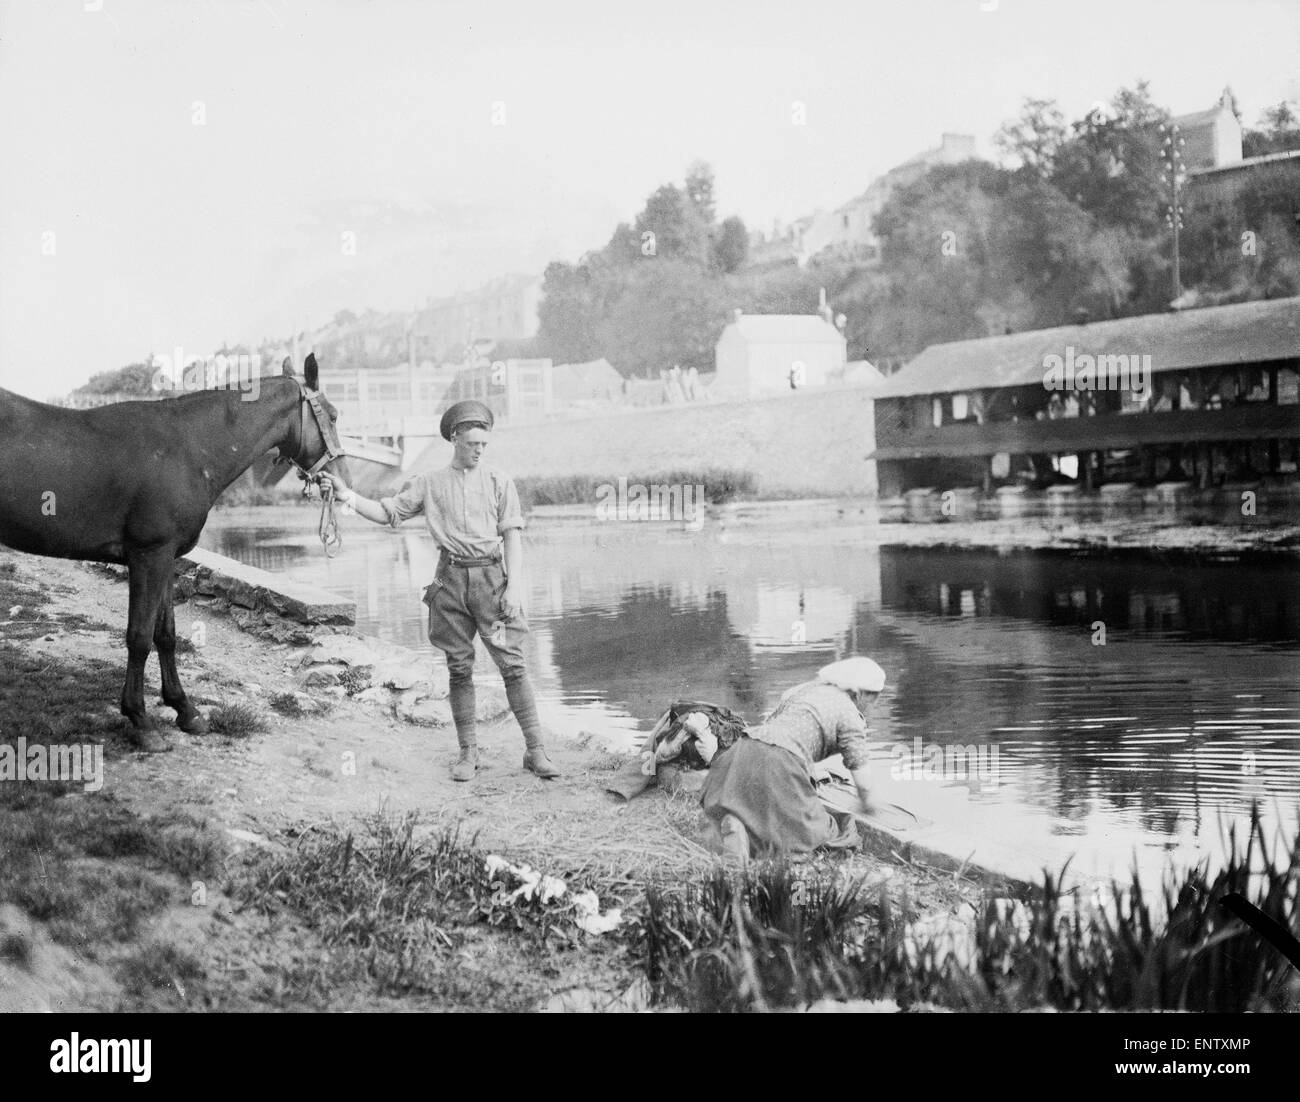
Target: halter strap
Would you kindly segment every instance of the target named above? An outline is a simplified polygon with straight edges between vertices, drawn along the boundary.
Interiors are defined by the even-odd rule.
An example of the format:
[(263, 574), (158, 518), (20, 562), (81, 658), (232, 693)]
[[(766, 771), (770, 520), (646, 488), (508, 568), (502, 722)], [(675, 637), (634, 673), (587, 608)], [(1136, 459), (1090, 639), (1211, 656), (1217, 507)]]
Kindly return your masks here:
[(306, 411), (310, 407), (325, 445), (325, 453), (309, 468), (304, 468), (295, 454), (291, 461), (309, 479), (314, 478), (323, 467), (333, 460), (345, 455), (333, 424), (323, 407), (319, 391), (309, 389), (303, 383), (298, 382), (300, 394), (300, 426), (297, 452), (301, 452), (305, 444)]

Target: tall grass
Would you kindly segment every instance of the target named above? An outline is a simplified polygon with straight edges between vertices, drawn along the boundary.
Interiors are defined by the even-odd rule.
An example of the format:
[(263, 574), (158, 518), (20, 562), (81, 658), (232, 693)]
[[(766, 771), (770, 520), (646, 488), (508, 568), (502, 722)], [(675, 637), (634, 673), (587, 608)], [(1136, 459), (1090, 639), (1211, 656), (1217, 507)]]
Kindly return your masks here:
[(721, 1011), (800, 1006), (822, 998), (894, 999), (902, 1007), (922, 1001), (956, 1009), (989, 1011), (1046, 1008), (1081, 1011), (1174, 1009), (1215, 1012), (1300, 1011), (1300, 975), (1275, 946), (1233, 915), (1223, 902), (1230, 895), (1241, 896), (1286, 930), (1300, 935), (1300, 907), (1297, 903), (1300, 835), (1285, 854), (1272, 853), (1254, 808), (1244, 845), (1231, 830), (1225, 865), (1211, 876), (1206, 865), (1166, 877), (1159, 906), (1150, 903), (1136, 872), (1127, 884), (1112, 883), (1107, 898), (1092, 904), (1061, 892), (1061, 878), (1045, 873), (1042, 886), (1023, 907), (987, 898), (970, 934), (969, 960), (949, 941), (911, 937), (906, 919), (883, 892), (876, 901), (864, 897), (861, 884), (799, 883), (787, 865), (763, 865), (739, 875), (719, 871), (684, 888), (653, 887), (648, 893), (644, 940), (646, 974), (657, 1000), (697, 1010)]

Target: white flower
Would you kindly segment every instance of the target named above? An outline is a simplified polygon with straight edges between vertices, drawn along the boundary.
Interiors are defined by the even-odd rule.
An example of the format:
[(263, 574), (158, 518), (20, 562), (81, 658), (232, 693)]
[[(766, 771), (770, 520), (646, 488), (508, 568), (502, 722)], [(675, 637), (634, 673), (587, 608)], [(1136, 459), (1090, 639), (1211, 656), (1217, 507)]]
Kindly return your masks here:
[(599, 901), (594, 891), (589, 890), (574, 895), (573, 900), (576, 912), (574, 921), (578, 927), (588, 933), (597, 935), (612, 931), (621, 924), (621, 909), (613, 908), (605, 914), (601, 916)]

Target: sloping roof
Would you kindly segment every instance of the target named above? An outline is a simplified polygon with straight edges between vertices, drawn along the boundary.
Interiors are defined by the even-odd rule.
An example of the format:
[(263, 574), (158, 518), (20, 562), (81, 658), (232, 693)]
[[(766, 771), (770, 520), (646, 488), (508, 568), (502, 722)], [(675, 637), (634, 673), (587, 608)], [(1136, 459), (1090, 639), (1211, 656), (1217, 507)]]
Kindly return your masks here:
[(1260, 165), (1267, 164), (1300, 158), (1300, 149), (1284, 151), (1261, 155), (1217, 166), (1189, 170), (1189, 176), (1196, 177), (1232, 171), (1250, 170)]
[(743, 315), (737, 321), (733, 321), (724, 329), (724, 333), (734, 329), (749, 343), (767, 343), (790, 344), (817, 342), (845, 342), (843, 334), (819, 315)]
[(1173, 117), (1172, 121), (1183, 129), (1208, 125), (1216, 119), (1225, 108), (1223, 104), (1217, 104), (1211, 108)]
[(593, 391), (610, 387), (621, 387), (624, 377), (603, 357), (598, 360), (574, 364), (557, 364), (552, 369), (552, 390), (555, 397), (580, 398), (590, 397)]
[(1030, 331), (1003, 336), (932, 345), (887, 380), (876, 394), (877, 398), (1042, 384), (1047, 355), (1065, 356), (1072, 346), (1076, 355), (1150, 355), (1152, 372), (1269, 361), (1300, 357), (1300, 297), (1290, 297)]

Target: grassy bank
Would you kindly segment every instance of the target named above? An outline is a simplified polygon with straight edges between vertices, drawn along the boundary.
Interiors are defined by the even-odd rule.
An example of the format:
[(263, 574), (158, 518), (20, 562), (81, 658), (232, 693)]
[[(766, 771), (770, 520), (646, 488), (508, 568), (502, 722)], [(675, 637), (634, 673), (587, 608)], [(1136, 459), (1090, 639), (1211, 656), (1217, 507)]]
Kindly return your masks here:
[(1067, 1010), (1072, 1011), (1179, 1010), (1224, 1013), (1300, 1011), (1300, 973), (1279, 947), (1236, 916), (1240, 901), (1248, 901), (1279, 929), (1300, 935), (1296, 872), (1300, 867), (1300, 835), (1291, 844), (1289, 856), (1271, 853), (1255, 811), (1248, 836), (1240, 848), (1234, 834), (1226, 865), (1211, 874), (1204, 866), (1169, 875), (1159, 906), (1151, 905), (1136, 874), (1129, 884), (1112, 883), (1107, 897), (1090, 903), (1062, 893), (1050, 874), (1027, 903), (986, 899), (968, 938), (950, 933), (927, 937), (911, 926), (907, 900), (895, 905), (884, 891), (872, 898), (856, 883), (805, 882), (785, 865), (767, 866), (739, 878), (719, 874), (685, 887), (655, 887), (647, 898), (645, 962), (656, 1000), (700, 1012), (801, 1007), (819, 1000), (889, 1000), (901, 1007), (928, 1006), (967, 1011)]
[[(320, 936), (331, 953), (324, 965), (286, 974), (284, 981), (303, 999), (325, 999), (340, 982), (366, 982), (381, 994), (422, 996), (451, 1005), (471, 1000), (482, 1009), (526, 1009), (545, 997), (547, 975), (581, 955), (611, 994), (642, 981), (652, 1007), (712, 1012), (800, 1008), (825, 1000), (885, 1000), (899, 1009), (1111, 1011), (1163, 1009), (1234, 1013), (1300, 1011), (1300, 976), (1280, 950), (1234, 915), (1224, 900), (1246, 898), (1283, 929), (1300, 930), (1294, 871), (1300, 867), (1300, 837), (1291, 850), (1292, 865), (1252, 877), (1247, 870), (1268, 850), (1256, 816), (1249, 837), (1221, 870), (1194, 869), (1169, 878), (1160, 907), (1149, 904), (1138, 881), (1111, 885), (1109, 899), (1092, 904), (1064, 894), (1050, 875), (1027, 903), (986, 898), (967, 940), (920, 920), (905, 891), (898, 899), (824, 865), (772, 863), (741, 872), (722, 868), (683, 879), (623, 885), (621, 892), (581, 876), (568, 877), (564, 894), (550, 900), (519, 895), (517, 884), (487, 864), (487, 855), (454, 827), (419, 835), (413, 818), (398, 821), (379, 815), (354, 830), (315, 831), (286, 855), (261, 859), (237, 890), (244, 904), (271, 913), (290, 912)], [(574, 896), (585, 889), (599, 893), (602, 907), (622, 907), (627, 919), (611, 934), (591, 936), (581, 930)]]
[[(123, 996), (100, 1009), (152, 1007), (155, 990), (203, 973), (203, 965), (189, 953), (145, 937), (151, 923), (178, 902), (189, 899), (195, 884), (214, 880), (224, 857), (222, 838), (203, 821), (179, 812), (140, 817), (105, 793), (85, 791), (85, 782), (4, 777), (0, 789), (0, 905), (13, 905), (43, 927), (40, 938), (24, 927), (7, 921), (0, 933), (0, 968), (10, 969), (9, 981), (37, 971), (45, 958), (40, 946), (46, 938), (86, 964), (116, 978)], [(48, 598), (41, 588), (16, 580), (11, 564), (0, 564), (0, 605), (19, 610), (6, 626), (6, 642), (0, 645), (0, 736), (6, 746), (32, 748), (95, 744), (103, 747), (105, 772), (119, 768), (130, 752), (121, 718), (106, 712), (105, 701), (115, 700), (121, 686), (121, 665), (115, 661), (70, 661), (13, 646), (12, 641), (37, 638), (69, 622), (44, 619)], [(82, 616), (80, 626), (94, 630), (107, 628)]]

